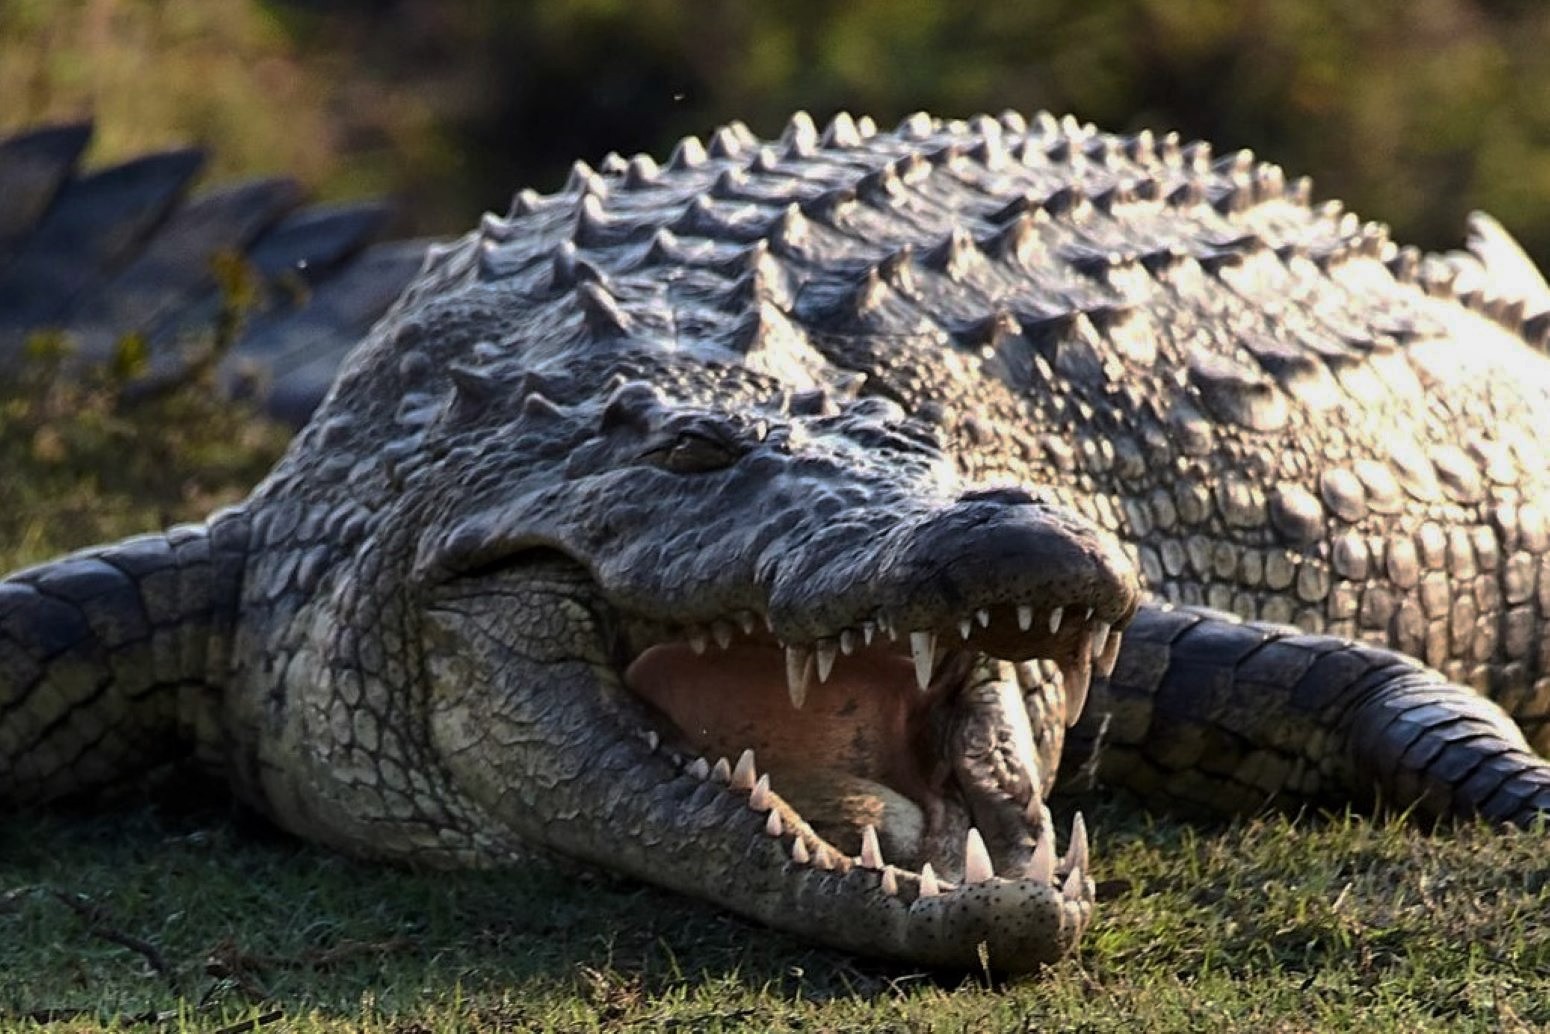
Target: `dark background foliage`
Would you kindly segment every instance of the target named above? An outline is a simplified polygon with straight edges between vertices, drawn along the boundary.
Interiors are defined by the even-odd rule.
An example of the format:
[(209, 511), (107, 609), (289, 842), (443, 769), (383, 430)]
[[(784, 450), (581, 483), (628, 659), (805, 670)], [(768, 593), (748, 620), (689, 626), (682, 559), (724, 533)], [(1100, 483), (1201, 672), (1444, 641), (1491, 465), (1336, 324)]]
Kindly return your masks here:
[(1550, 255), (1550, 5), (1524, 0), (892, 0), (750, 2), (715, 0), (6, 0), (0, 17), (0, 125), (15, 125), (90, 112), (103, 124), (99, 158), (192, 137), (219, 150), (221, 172), (287, 169), (334, 195), (387, 189), (407, 201), (405, 232), (453, 232), (485, 209), (502, 209), (517, 186), (556, 187), (572, 158), (597, 159), (610, 150), (665, 152), (676, 138), (738, 117), (768, 136), (798, 107), (823, 117), (843, 108), (890, 122), (919, 107), (952, 114), (1008, 109), (1070, 111), (1110, 129), (1173, 128), (1226, 149), (1249, 147), (1295, 174), (1312, 173), (1320, 196), (1340, 196), (1364, 216), (1390, 221), (1401, 239), (1437, 248), (1457, 243), (1466, 211), (1481, 206), (1501, 217), (1541, 259)]

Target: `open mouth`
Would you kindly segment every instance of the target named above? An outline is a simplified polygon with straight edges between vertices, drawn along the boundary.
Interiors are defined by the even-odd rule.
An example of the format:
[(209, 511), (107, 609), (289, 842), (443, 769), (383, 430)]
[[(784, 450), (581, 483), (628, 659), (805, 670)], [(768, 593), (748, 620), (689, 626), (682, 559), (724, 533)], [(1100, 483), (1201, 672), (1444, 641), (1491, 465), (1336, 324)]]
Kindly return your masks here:
[[(1140, 595), (1133, 568), (1119, 543), (1072, 512), (1009, 488), (962, 491), (952, 504), (860, 508), (846, 520), (825, 512), (778, 525), (744, 524), (728, 516), (667, 539), (676, 550), (664, 571), (665, 545), (630, 545), (585, 562), (473, 522), (426, 565), (459, 584), (438, 607), (454, 638), (441, 676), (455, 686), (465, 684), (464, 643), (475, 647), (475, 673), (512, 664), (511, 703), (495, 705), (494, 721), (508, 722), (503, 706), (554, 726), (547, 743), (607, 806), (602, 828), (568, 795), (555, 810), (513, 815), (548, 845), (726, 905), (749, 917), (834, 945), (933, 965), (972, 966), (990, 956), (997, 969), (1025, 971), (1064, 956), (1088, 925), (1094, 898), (1085, 825), (1074, 819), (1062, 854), (1044, 801), (1071, 723), (1082, 709), (1092, 677), (1112, 671)], [(477, 715), (493, 709), (477, 697), (445, 722), (453, 746), (485, 736)], [(554, 660), (567, 665), (554, 690), (519, 673)], [(465, 774), (475, 792), (500, 794), (470, 751), (476, 764)], [(568, 746), (607, 743), (594, 766)], [(568, 630), (552, 644), (552, 625)]]
[(1092, 676), (1110, 674), (1120, 647), (1119, 614), (1104, 616), (1086, 602), (1056, 605), (1010, 602), (982, 606), (929, 629), (899, 629), (883, 613), (809, 642), (786, 642), (760, 617), (744, 611), (702, 625), (666, 627), (644, 619), (625, 622), (623, 682), (656, 710), (659, 720), (647, 734), (648, 745), (675, 758), (685, 774), (746, 794), (748, 808), (766, 814), (765, 835), (779, 839), (795, 865), (831, 870), (874, 869), (884, 892), (924, 898), (954, 892), (959, 886), (1025, 880), (1063, 884), (1068, 898), (1082, 897), (1087, 867), (1086, 831), (1079, 814), (1060, 857), (1043, 799), (1066, 728), (1080, 714)]

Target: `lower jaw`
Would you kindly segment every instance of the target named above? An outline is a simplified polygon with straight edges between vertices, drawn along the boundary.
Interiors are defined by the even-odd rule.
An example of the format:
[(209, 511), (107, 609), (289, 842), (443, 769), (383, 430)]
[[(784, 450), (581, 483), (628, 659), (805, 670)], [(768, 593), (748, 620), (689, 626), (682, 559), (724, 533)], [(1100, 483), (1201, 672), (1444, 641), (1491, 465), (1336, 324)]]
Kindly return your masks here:
[[(1087, 874), (1087, 841), (1078, 815), (1065, 857), (1058, 859), (1047, 811), (1039, 816), (1040, 850), (1028, 866), (992, 873), (982, 845), (978, 864), (967, 860), (962, 876), (942, 874), (929, 862), (916, 869), (888, 856), (870, 835), (855, 856), (818, 836), (767, 772), (760, 772), (747, 751), (734, 763), (696, 758), (689, 762), (651, 734), (645, 735), (649, 750), (673, 759), (681, 783), (671, 795), (683, 804), (670, 853), (687, 866), (666, 861), (658, 839), (633, 870), (644, 878), (715, 901), (750, 918), (848, 950), (936, 966), (1021, 971), (1055, 960), (1069, 950), (1086, 926), (1092, 909), (1093, 885)], [(720, 854), (729, 864), (706, 869), (702, 850), (677, 841), (677, 836), (731, 837)], [(597, 859), (608, 863), (636, 853), (627, 851)]]

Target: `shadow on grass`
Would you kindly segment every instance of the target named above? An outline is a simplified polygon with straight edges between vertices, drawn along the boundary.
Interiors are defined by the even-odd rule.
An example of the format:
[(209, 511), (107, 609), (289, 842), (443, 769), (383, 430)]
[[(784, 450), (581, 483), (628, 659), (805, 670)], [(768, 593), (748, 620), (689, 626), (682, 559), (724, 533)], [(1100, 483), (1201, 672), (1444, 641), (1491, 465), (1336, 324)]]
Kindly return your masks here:
[(358, 1017), (366, 1001), (387, 1015), (420, 1008), (426, 1003), (499, 993), (529, 999), (578, 995), (605, 1019), (613, 999), (625, 1004), (713, 986), (808, 1002), (893, 994), (904, 984), (940, 979), (820, 949), (682, 897), (590, 870), (535, 866), (493, 871), (419, 872), (343, 857), (294, 840), (222, 798), (176, 799), (163, 796), (127, 802), (108, 814), (53, 812), (0, 819), (0, 1018), (148, 1018), (186, 1012), (209, 1015), (265, 1005)]
[(1132, 1029), (1137, 1016), (1159, 1029), (1336, 1029), (1380, 1015), (1372, 1029), (1499, 1029), (1503, 1016), (1550, 1024), (1550, 940), (1541, 921), (1547, 883), (1542, 830), (1507, 834), (1468, 825), (1431, 836), (1400, 824), (1345, 816), (1245, 819), (1207, 829), (1144, 815), (1121, 798), (1085, 803), (1103, 860), (1102, 914), (1077, 955), (1038, 977), (988, 989), (977, 977), (931, 976), (812, 947), (683, 898), (596, 873), (533, 867), (481, 872), (416, 872), (344, 858), (285, 837), (219, 798), (183, 802), (153, 795), (100, 814), (45, 813), (0, 820), (0, 1028), (28, 1017), (67, 1019), (71, 1030), (154, 1018), (160, 1028), (252, 1030), (260, 1020), (303, 1031), (368, 1030), (404, 1034), (463, 1029), (1062, 1029)]

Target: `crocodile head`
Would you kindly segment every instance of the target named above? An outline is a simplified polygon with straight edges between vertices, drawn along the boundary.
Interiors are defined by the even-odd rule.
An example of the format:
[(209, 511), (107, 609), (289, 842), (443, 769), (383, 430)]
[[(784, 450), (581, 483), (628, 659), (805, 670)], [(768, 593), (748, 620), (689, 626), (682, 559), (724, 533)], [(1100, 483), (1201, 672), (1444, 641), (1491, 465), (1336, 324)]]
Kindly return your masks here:
[(1022, 486), (974, 486), (962, 477), (931, 428), (842, 376), (799, 389), (747, 366), (648, 350), (544, 363), (491, 351), (489, 362), (449, 364), (416, 450), (397, 465), (398, 489), (380, 526), (414, 537), (383, 552), (411, 556), (416, 630), (406, 637), (424, 675), (434, 753), (484, 842), (534, 844), (706, 898), (769, 924), (845, 948), (929, 964), (974, 967), (984, 950), (997, 969), (1022, 970), (1064, 955), (1086, 926), (1092, 902), (1085, 831), (1073, 829), (1062, 852), (1044, 805), (1067, 725), (1077, 717), (1092, 670), (1110, 662), (1138, 599), (1135, 578), (1114, 540)]

